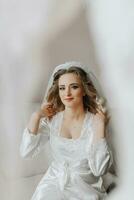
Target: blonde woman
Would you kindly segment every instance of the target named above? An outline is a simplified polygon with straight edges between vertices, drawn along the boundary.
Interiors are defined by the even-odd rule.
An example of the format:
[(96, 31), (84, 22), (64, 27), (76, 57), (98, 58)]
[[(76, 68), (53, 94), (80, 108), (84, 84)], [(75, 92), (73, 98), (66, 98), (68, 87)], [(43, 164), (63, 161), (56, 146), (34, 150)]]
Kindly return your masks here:
[(106, 125), (108, 121), (108, 118), (101, 104), (98, 104), (97, 97), (97, 92), (90, 77), (90, 73), (87, 73), (83, 66), (79, 63), (75, 62), (69, 62), (56, 67), (50, 79), (45, 97), (45, 100), (41, 106), (40, 110), (33, 113), (27, 127), (24, 129), (20, 150), (22, 157), (34, 157), (42, 150), (47, 140), (49, 140), (53, 157), (53, 160), (46, 173), (38, 185), (32, 197), (32, 200), (102, 200), (107, 196), (106, 189), (104, 186), (103, 176), (109, 171), (113, 161), (112, 154), (106, 139)]

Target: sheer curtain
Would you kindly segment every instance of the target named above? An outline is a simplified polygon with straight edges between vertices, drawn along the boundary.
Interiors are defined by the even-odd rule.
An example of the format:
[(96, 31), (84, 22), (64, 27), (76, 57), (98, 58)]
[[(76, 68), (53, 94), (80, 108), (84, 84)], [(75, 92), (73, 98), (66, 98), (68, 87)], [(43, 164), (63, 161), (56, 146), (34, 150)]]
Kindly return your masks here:
[(97, 61), (101, 70), (101, 82), (109, 101), (109, 105), (111, 109), (112, 115), (112, 120), (114, 131), (115, 142), (116, 146), (118, 163), (119, 183), (117, 189), (109, 199), (123, 199), (132, 198), (134, 194), (133, 190), (134, 166), (134, 160), (133, 153), (134, 155), (133, 141), (134, 137), (133, 132), (133, 127), (134, 105), (133, 103), (134, 99), (134, 80), (133, 76), (134, 72), (134, 41), (133, 37), (134, 31), (134, 23), (133, 25), (134, 17), (134, 2), (130, 0), (126, 1), (125, 0), (121, 1), (120, 0), (108, 1), (104, 0), (100, 1), (90, 1), (86, 0), (87, 8), (87, 13), (88, 21), (90, 32), (92, 36)]

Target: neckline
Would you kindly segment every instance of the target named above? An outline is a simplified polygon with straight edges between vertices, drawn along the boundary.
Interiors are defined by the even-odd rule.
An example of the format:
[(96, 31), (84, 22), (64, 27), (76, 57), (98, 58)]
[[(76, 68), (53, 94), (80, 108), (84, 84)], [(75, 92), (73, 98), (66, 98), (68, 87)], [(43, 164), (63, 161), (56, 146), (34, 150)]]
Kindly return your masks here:
[(69, 138), (62, 136), (61, 135), (61, 127), (63, 119), (64, 113), (64, 111), (61, 111), (61, 113), (59, 125), (59, 129), (58, 134), (59, 138), (60, 138), (67, 141), (77, 141), (81, 139), (84, 133), (84, 129), (86, 120), (87, 119), (88, 111), (85, 112), (85, 114), (81, 129), (80, 136), (79, 137), (75, 139), (73, 138)]

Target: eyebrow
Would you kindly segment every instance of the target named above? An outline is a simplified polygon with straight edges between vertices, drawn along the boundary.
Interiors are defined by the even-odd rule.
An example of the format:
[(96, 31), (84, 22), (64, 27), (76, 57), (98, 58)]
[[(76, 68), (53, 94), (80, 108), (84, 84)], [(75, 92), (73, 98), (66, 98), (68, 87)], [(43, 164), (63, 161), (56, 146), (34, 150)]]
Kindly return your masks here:
[[(79, 86), (81, 85), (78, 83), (71, 83), (70, 86), (76, 85)], [(64, 85), (58, 85), (61, 86), (66, 86)]]

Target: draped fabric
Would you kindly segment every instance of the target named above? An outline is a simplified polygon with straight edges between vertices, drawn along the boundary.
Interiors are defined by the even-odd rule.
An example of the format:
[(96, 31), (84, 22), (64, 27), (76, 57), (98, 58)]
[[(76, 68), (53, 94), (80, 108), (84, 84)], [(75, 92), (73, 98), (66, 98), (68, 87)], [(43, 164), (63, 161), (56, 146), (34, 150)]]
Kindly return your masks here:
[(23, 157), (28, 158), (33, 158), (43, 149), (46, 142), (49, 141), (53, 157), (53, 160), (47, 171), (38, 185), (32, 197), (32, 200), (91, 200), (95, 200), (104, 199), (106, 196), (106, 190), (103, 183), (103, 175), (106, 174), (112, 163), (112, 156), (111, 151), (105, 138), (101, 139), (95, 143), (93, 141), (94, 130), (93, 127), (94, 119), (94, 115), (87, 111), (85, 117), (82, 128), (80, 137), (76, 139), (70, 139), (60, 136), (60, 129), (62, 121), (64, 110), (55, 115), (51, 121), (44, 118), (40, 121), (39, 129), (37, 135), (33, 135), (26, 127), (24, 130), (20, 147), (20, 152)]

